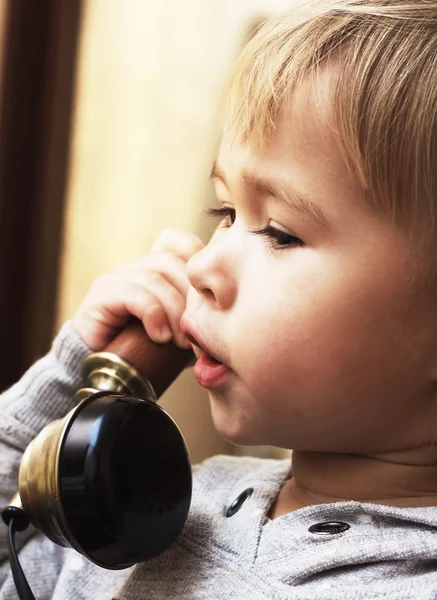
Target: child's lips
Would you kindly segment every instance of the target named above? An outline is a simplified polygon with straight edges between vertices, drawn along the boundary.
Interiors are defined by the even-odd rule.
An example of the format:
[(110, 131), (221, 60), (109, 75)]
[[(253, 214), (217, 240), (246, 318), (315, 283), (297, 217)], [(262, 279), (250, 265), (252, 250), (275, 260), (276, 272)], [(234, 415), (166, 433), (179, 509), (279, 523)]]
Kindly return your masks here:
[[(197, 335), (193, 335), (192, 330), (186, 324), (182, 329), (182, 330), (187, 339), (194, 345), (207, 354), (210, 359), (217, 363), (224, 364), (216, 355), (212, 353), (207, 345)], [(195, 352), (196, 356), (199, 358), (198, 354)]]
[(182, 318), (181, 325), (182, 331), (187, 338), (195, 347), (194, 352), (197, 358), (193, 371), (196, 378), (200, 385), (210, 390), (220, 385), (225, 377), (233, 371), (220, 360), (216, 354), (212, 354), (209, 348), (197, 334), (187, 321)]
[(193, 371), (196, 378), (200, 385), (210, 390), (223, 383), (224, 378), (232, 371), (225, 365), (217, 361), (206, 352), (202, 352), (195, 365)]

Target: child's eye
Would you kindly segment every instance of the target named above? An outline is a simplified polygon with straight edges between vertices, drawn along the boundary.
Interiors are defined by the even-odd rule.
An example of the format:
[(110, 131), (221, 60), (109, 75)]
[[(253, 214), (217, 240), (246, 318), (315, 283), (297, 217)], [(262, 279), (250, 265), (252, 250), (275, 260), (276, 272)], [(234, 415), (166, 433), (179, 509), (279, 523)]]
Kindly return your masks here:
[[(298, 246), (302, 247), (304, 244), (299, 238), (268, 225), (261, 229), (250, 230), (250, 233), (263, 236), (266, 238), (271, 249), (284, 249)], [(205, 213), (207, 216), (220, 217), (223, 219), (222, 223), (222, 227), (230, 227), (235, 221), (235, 209), (228, 207), (223, 207), (219, 209), (211, 208), (206, 210)]]

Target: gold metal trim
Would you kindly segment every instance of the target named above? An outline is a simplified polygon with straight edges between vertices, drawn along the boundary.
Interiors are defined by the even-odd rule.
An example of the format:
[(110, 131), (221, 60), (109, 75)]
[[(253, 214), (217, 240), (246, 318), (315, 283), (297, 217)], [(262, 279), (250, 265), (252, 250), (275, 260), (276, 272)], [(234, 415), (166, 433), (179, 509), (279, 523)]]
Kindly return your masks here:
[[(99, 391), (108, 391), (130, 395), (148, 399), (157, 402), (156, 394), (152, 386), (138, 371), (132, 364), (115, 354), (108, 352), (101, 352), (91, 354), (84, 360), (82, 373), (86, 387), (94, 392)], [(76, 395), (83, 398), (86, 392), (79, 390)]]
[(17, 508), (23, 510), (23, 508), (20, 496), (18, 492), (13, 496), (13, 497), (9, 503), (8, 506)]
[[(20, 466), (18, 480), (18, 494), (23, 508), (31, 523), (41, 532), (59, 545), (72, 548), (72, 542), (77, 543), (67, 523), (60, 496), (59, 468), (60, 450), (69, 425), (74, 420), (76, 413), (81, 410), (90, 397), (88, 397), (70, 411), (64, 418), (54, 421), (46, 426), (28, 446), (23, 456)], [(16, 493), (10, 504), (16, 500)]]
[(110, 352), (101, 352), (88, 355), (83, 364), (83, 373), (85, 386), (76, 392), (75, 396), (79, 402), (66, 416), (47, 425), (27, 447), (21, 461), (18, 478), (18, 491), (8, 505), (23, 509), (32, 525), (58, 545), (70, 547), (77, 543), (68, 525), (60, 496), (59, 465), (62, 445), (70, 423), (74, 421), (77, 413), (83, 409), (85, 403), (92, 400), (92, 394), (101, 391), (120, 393), (147, 399), (157, 402), (156, 395), (152, 386), (137, 370), (134, 366), (124, 359)]

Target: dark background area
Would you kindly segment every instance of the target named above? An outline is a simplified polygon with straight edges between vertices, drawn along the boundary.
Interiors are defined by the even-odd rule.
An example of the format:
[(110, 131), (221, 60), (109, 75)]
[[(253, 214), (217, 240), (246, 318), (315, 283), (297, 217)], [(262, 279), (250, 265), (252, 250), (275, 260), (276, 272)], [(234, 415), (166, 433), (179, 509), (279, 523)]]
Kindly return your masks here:
[(26, 0), (6, 0), (3, 25), (0, 29), (1, 64), (0, 91), (0, 287), (0, 391), (16, 381), (31, 364), (48, 350), (53, 335), (63, 222), (75, 79), (75, 70), (81, 14), (81, 0), (39, 0), (33, 3)]

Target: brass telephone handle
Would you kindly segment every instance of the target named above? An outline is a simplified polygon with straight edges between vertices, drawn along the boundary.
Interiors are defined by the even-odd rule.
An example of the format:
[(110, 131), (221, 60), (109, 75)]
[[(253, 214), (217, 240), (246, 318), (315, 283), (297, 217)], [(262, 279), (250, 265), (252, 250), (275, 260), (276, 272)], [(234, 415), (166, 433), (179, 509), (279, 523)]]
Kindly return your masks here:
[(85, 387), (76, 392), (79, 403), (65, 417), (46, 426), (28, 446), (21, 461), (17, 493), (1, 516), (7, 525), (14, 518), (17, 530), (25, 529), (30, 523), (56, 544), (73, 548), (99, 566), (110, 569), (124, 568), (157, 556), (175, 541), (187, 518), (191, 500), (192, 478), (189, 452), (178, 426), (156, 401), (194, 357), (192, 350), (182, 350), (171, 343), (157, 344), (150, 340), (139, 321), (133, 321), (112, 340), (104, 352), (92, 354), (85, 359), (83, 369)]
[[(194, 357), (192, 350), (184, 350), (179, 348), (172, 343), (164, 344), (158, 344), (150, 340), (140, 322), (135, 320), (118, 334), (109, 344), (103, 352), (93, 354), (85, 359), (83, 370), (84, 380), (89, 387), (94, 389), (128, 393), (145, 397), (152, 395), (151, 399), (158, 399)], [(80, 390), (77, 394), (82, 395)]]

